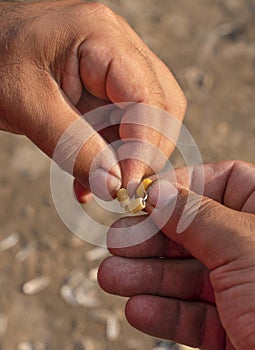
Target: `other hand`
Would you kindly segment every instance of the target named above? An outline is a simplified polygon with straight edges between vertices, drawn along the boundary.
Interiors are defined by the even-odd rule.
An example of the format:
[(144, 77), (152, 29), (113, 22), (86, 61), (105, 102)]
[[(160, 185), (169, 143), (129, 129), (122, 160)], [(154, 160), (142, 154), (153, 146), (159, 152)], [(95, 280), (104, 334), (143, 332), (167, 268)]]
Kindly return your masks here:
[[(155, 183), (150, 191), (148, 209), (155, 224), (161, 227), (161, 231), (143, 243), (132, 247), (109, 249), (116, 257), (109, 258), (101, 265), (98, 276), (100, 285), (108, 292), (130, 298), (126, 307), (126, 316), (131, 325), (148, 334), (207, 350), (234, 350), (253, 349), (255, 345), (255, 171), (255, 165), (232, 161), (206, 165), (189, 171), (185, 168), (176, 170), (177, 186), (170, 185), (174, 174), (165, 175), (165, 180)], [(122, 235), (122, 228), (130, 227), (130, 234), (144, 235), (135, 225), (143, 220), (143, 217), (123, 218), (114, 224), (118, 234)], [(205, 184), (203, 197), (193, 192), (197, 177), (201, 172), (201, 168), (204, 172)], [(178, 234), (177, 228), (183, 213), (186, 217), (193, 216), (195, 209), (195, 216), (191, 224)], [(173, 213), (162, 228), (159, 224), (163, 215), (173, 210)], [(117, 234), (109, 231), (109, 242), (112, 247)], [(192, 204), (185, 208), (189, 196)], [(162, 191), (160, 198), (158, 195), (160, 186)], [(177, 204), (173, 207), (174, 197)]]
[[(97, 3), (85, 3), (78, 1), (48, 1), (35, 3), (13, 3), (3, 2), (0, 6), (0, 129), (7, 131), (25, 135), (51, 158), (59, 140), (68, 127), (87, 112), (110, 103), (131, 102), (140, 102), (156, 106), (169, 112), (181, 121), (186, 110), (186, 101), (181, 90), (173, 76), (168, 69), (146, 46), (124, 20), (104, 5)], [(91, 136), (79, 153), (75, 163), (74, 175), (77, 180), (75, 190), (79, 200), (86, 202), (90, 196), (89, 176), (91, 165), (98, 154), (106, 148), (108, 141), (130, 138), (130, 132), (133, 138), (148, 140), (157, 147), (162, 147), (168, 157), (175, 146), (169, 142), (161, 143), (162, 135), (145, 127), (132, 128), (125, 126), (108, 128), (101, 133), (94, 132), (93, 126), (85, 120), (80, 129)], [(139, 180), (150, 172), (145, 163), (135, 160), (127, 160), (118, 165), (118, 156), (108, 147), (103, 156), (99, 160), (94, 170), (96, 182), (99, 186), (99, 197), (101, 187), (106, 185), (112, 196), (121, 185), (125, 186), (132, 180)], [(59, 162), (64, 169), (68, 169), (68, 161), (74, 151), (71, 147), (64, 145), (62, 158)], [(131, 110), (120, 109), (117, 116), (123, 121)], [(71, 144), (76, 142), (76, 136), (72, 135)], [(104, 124), (104, 119), (96, 122)], [(110, 119), (111, 115), (103, 117)]]

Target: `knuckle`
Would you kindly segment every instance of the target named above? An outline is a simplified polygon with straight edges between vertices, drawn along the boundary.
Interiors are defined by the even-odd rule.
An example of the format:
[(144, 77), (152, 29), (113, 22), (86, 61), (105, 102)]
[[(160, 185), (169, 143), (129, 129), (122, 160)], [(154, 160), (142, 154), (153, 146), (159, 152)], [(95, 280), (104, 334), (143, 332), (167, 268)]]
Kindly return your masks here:
[(129, 31), (130, 34), (130, 30), (132, 31), (131, 27), (130, 26), (126, 20), (125, 19), (125, 18), (120, 15), (116, 13), (115, 16), (118, 21), (122, 26), (125, 30)]
[(200, 221), (201, 218), (205, 219), (203, 220), (208, 220), (208, 222), (215, 218), (216, 214), (218, 214), (218, 211), (215, 202), (208, 198), (203, 197), (205, 198), (196, 195), (196, 200), (193, 207), (197, 212), (197, 214), (195, 218), (196, 221)]
[(184, 115), (186, 112), (188, 105), (188, 101), (185, 95), (184, 96), (184, 92), (180, 89), (179, 96), (179, 102), (182, 114)]
[(113, 11), (107, 6), (102, 3), (98, 2), (95, 2), (90, 4), (91, 8), (95, 10), (94, 11), (104, 15), (113, 15)]
[(156, 102), (157, 106), (164, 110), (166, 109), (166, 100), (164, 92), (158, 80), (156, 77), (153, 79), (151, 79), (149, 84), (148, 85), (148, 89), (147, 93), (150, 100), (154, 100)]
[(77, 34), (78, 38), (84, 40), (84, 34), (86, 38), (100, 38), (108, 42), (109, 42), (109, 46), (113, 45), (112, 37), (120, 33), (120, 23), (115, 14), (110, 8), (105, 5), (101, 3), (76, 3), (73, 7), (71, 11), (69, 16), (71, 24), (74, 27)]
[(103, 4), (98, 2), (92, 3), (81, 4), (79, 5), (79, 9), (80, 11), (82, 6), (83, 10), (87, 12), (89, 9), (90, 15), (93, 19), (95, 17), (99, 19), (103, 19), (104, 21), (108, 20), (115, 20), (117, 21), (116, 17), (114, 13), (110, 8)]
[(244, 161), (240, 160), (236, 160), (234, 166), (239, 170), (240, 170), (250, 167), (250, 164)]
[(188, 105), (188, 101), (183, 91), (177, 82), (176, 83), (176, 92), (175, 97), (176, 95), (175, 105), (176, 103), (177, 116), (183, 119), (184, 116), (186, 112)]
[(247, 164), (245, 162), (240, 160), (236, 160), (233, 165), (234, 167), (238, 169), (242, 168)]

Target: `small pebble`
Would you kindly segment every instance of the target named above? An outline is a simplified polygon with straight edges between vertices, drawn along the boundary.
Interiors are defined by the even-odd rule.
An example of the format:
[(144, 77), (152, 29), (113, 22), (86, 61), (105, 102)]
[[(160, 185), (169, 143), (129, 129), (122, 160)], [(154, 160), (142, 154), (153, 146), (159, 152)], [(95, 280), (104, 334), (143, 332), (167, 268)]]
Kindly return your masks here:
[(99, 260), (107, 256), (108, 254), (108, 253), (107, 249), (101, 247), (97, 247), (85, 253), (85, 256), (86, 260), (90, 262)]
[(139, 350), (143, 348), (143, 341), (140, 339), (127, 339), (127, 345), (129, 349), (135, 350)]
[(0, 339), (6, 334), (8, 325), (8, 319), (6, 315), (4, 314), (0, 314)]
[(66, 284), (67, 284), (74, 287), (77, 286), (82, 283), (85, 278), (84, 274), (83, 273), (80, 269), (76, 268), (78, 269), (73, 270), (66, 278)]
[(83, 337), (83, 338), (79, 340), (79, 344), (80, 343), (82, 347), (83, 345), (84, 350), (97, 350), (101, 349), (100, 343), (99, 343), (97, 339), (92, 338), (88, 337)]
[(96, 283), (83, 274), (81, 270), (77, 269), (69, 274), (66, 278), (65, 281), (60, 289), (60, 294), (65, 302), (72, 306), (77, 306), (94, 307), (99, 306), (99, 302), (96, 296), (96, 290), (97, 286)]
[(113, 341), (117, 340), (120, 334), (120, 323), (118, 318), (114, 313), (110, 314), (109, 315), (106, 319), (106, 336), (108, 340)]
[(93, 292), (87, 293), (85, 291), (81, 291), (75, 295), (77, 304), (81, 306), (90, 307), (95, 307), (99, 306), (99, 302), (97, 298), (95, 296)]
[(48, 276), (41, 275), (43, 276), (39, 276), (25, 283), (24, 284), (22, 288), (24, 294), (29, 295), (33, 295), (38, 293), (44, 290), (49, 286), (50, 282), (50, 280)]
[(94, 268), (90, 270), (89, 269), (88, 275), (88, 279), (93, 282), (97, 282), (97, 277), (99, 268), (97, 267), (95, 268)]
[(31, 242), (21, 249), (15, 256), (15, 260), (18, 262), (23, 262), (28, 259), (30, 255), (32, 255), (35, 251), (35, 244), (32, 242)]
[(73, 235), (70, 240), (69, 243), (70, 247), (74, 248), (78, 248), (82, 247), (86, 244), (85, 241), (82, 240), (74, 235)]
[(106, 309), (99, 309), (101, 310), (97, 310), (93, 311), (92, 315), (94, 318), (99, 320), (105, 322), (106, 328), (106, 336), (108, 340), (113, 341), (114, 341), (119, 337), (120, 333), (120, 324), (118, 316), (114, 313)]
[(36, 343), (28, 342), (24, 342), (20, 343), (17, 347), (17, 350), (46, 350), (46, 345), (40, 342), (34, 342)]
[(1, 241), (0, 242), (0, 251), (4, 252), (12, 248), (18, 243), (20, 239), (20, 235), (16, 232), (13, 233), (9, 235), (9, 236), (5, 238)]
[(180, 350), (180, 349), (179, 345), (173, 342), (165, 340), (161, 341), (159, 341), (157, 342), (155, 348), (154, 346), (153, 350)]
[(77, 304), (76, 298), (74, 294), (72, 289), (68, 286), (67, 285), (63, 285), (60, 290), (60, 294), (63, 300), (67, 303), (72, 306), (76, 306)]

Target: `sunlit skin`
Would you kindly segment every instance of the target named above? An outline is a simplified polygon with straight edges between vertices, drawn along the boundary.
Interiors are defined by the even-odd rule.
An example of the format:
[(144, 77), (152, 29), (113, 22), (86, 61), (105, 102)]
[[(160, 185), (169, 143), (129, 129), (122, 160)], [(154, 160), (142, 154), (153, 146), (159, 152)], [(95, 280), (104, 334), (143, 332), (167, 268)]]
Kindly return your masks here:
[[(130, 298), (126, 307), (126, 316), (131, 325), (153, 336), (166, 338), (205, 350), (234, 350), (253, 349), (255, 345), (255, 193), (255, 165), (231, 161), (204, 165), (205, 179), (204, 195), (192, 224), (181, 233), (176, 234), (176, 228), (182, 214), (189, 194), (192, 194), (193, 200), (200, 199), (198, 195), (192, 192), (199, 169), (194, 169), (192, 181), (186, 168), (176, 170), (177, 185), (168, 187), (166, 183), (174, 178), (173, 174), (162, 175), (166, 180), (161, 180), (163, 191), (161, 196), (165, 198), (158, 198), (159, 182), (155, 182), (150, 192), (147, 209), (154, 213), (152, 225), (157, 224), (164, 213), (171, 210), (171, 203), (157, 210), (156, 202), (167, 203), (167, 198), (177, 195), (176, 205), (172, 215), (161, 231), (145, 242), (129, 248), (110, 248), (111, 253), (116, 256), (108, 259), (101, 265), (98, 276), (100, 285), (108, 292)], [(130, 225), (130, 234), (135, 229), (137, 235), (143, 235), (134, 225), (144, 218), (135, 217), (122, 219), (114, 224), (114, 228), (119, 228), (117, 234), (122, 235), (122, 229)], [(110, 230), (108, 240), (109, 245), (113, 246), (116, 233)], [(187, 215), (192, 214), (192, 207)]]
[[(180, 122), (184, 118), (186, 107), (186, 100), (179, 86), (168, 68), (151, 52), (137, 35), (122, 18), (101, 3), (86, 3), (78, 1), (48, 1), (35, 3), (12, 3), (5, 2), (0, 5), (0, 129), (11, 132), (25, 135), (51, 158), (60, 137), (66, 129), (82, 115), (98, 107), (117, 102), (141, 102), (159, 107), (175, 116)], [(83, 147), (75, 163), (74, 174), (77, 181), (74, 186), (78, 199), (82, 202), (88, 201), (91, 197), (88, 178), (91, 165), (97, 154), (104, 149), (108, 141), (132, 137), (147, 139), (157, 147), (161, 146), (168, 157), (175, 147), (159, 134), (145, 127), (128, 127), (123, 125), (118, 128), (114, 126), (94, 135)], [(126, 160), (118, 164), (118, 155), (108, 149), (108, 158), (117, 160), (109, 172), (114, 176), (108, 179), (109, 192), (114, 196), (121, 185), (125, 186), (132, 180), (139, 180), (150, 172), (147, 165), (135, 160)], [(129, 109), (119, 111), (120, 120), (127, 118), (128, 113), (134, 113)], [(107, 167), (107, 160), (104, 164), (97, 164), (98, 169)], [(90, 130), (91, 126), (87, 123), (83, 127)], [(67, 159), (71, 154), (65, 154)], [(65, 163), (65, 158), (61, 163)]]

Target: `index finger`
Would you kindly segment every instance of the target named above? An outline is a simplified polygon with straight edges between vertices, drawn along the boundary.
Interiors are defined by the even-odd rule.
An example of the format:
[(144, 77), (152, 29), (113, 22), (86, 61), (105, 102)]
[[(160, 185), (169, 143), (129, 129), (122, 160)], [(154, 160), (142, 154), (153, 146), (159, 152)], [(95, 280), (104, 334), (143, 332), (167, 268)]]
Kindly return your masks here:
[[(107, 236), (107, 245), (111, 254), (117, 256), (138, 258), (151, 257), (183, 258), (190, 258), (191, 256), (187, 250), (180, 245), (165, 236), (162, 232), (158, 231), (155, 235), (149, 236), (147, 234), (152, 228), (156, 233), (157, 229), (154, 223), (146, 217), (142, 216), (138, 216), (136, 217), (125, 217), (115, 222), (109, 230)], [(140, 244), (132, 243), (132, 236), (136, 236), (135, 241), (139, 237)], [(129, 227), (128, 237), (126, 236), (126, 227)], [(137, 225), (143, 221), (144, 225)]]
[[(155, 157), (147, 159), (147, 164), (134, 159), (122, 162), (123, 176), (123, 183), (125, 187), (131, 180), (136, 179), (139, 181), (142, 177), (151, 175), (153, 173), (160, 170), (164, 167), (166, 161), (174, 150), (177, 138), (179, 134), (180, 125), (184, 117), (187, 106), (187, 101), (178, 83), (170, 70), (144, 43), (138, 35), (133, 31), (125, 20), (121, 17), (117, 16), (125, 36), (130, 43), (136, 50), (140, 56), (144, 57), (146, 70), (151, 72), (149, 83), (147, 87), (143, 85), (143, 91), (150, 89), (150, 85), (154, 91), (147, 96), (140, 96), (140, 102), (146, 103), (150, 105), (158, 106), (167, 113), (167, 117), (162, 124), (160, 120), (157, 121), (158, 115), (157, 111), (151, 108), (144, 111), (154, 114), (150, 119), (148, 114), (146, 125), (142, 125), (145, 117), (138, 114), (137, 120), (141, 122), (141, 127), (136, 126), (131, 128), (122, 124), (121, 134), (124, 138), (133, 137), (137, 134), (136, 138), (144, 140), (151, 143), (161, 151), (166, 157), (155, 164)], [(141, 146), (139, 151), (139, 144), (134, 149), (133, 154), (142, 153), (146, 161), (146, 145)], [(122, 121), (126, 122), (131, 117), (129, 112), (124, 117)], [(165, 135), (165, 130), (171, 131), (171, 139)], [(173, 122), (171, 118), (175, 118), (180, 123)], [(160, 156), (159, 151), (156, 156)], [(146, 72), (144, 71), (144, 77)], [(172, 130), (174, 127), (176, 130)]]
[[(197, 183), (203, 175), (204, 185), (203, 195), (220, 203), (232, 209), (250, 213), (255, 213), (255, 165), (241, 161), (223, 161), (221, 162), (213, 163), (191, 167), (185, 167), (177, 169), (172, 172), (163, 173), (159, 176), (161, 180), (177, 183), (183, 187), (197, 193), (198, 184)], [(158, 196), (157, 191), (153, 193), (156, 197)]]
[[(179, 257), (190, 257), (190, 255), (180, 242), (174, 242), (169, 235), (167, 240), (159, 233), (160, 229), (153, 229), (153, 223), (146, 219), (146, 224), (144, 217), (124, 218), (116, 222), (109, 231), (108, 236), (108, 244), (112, 254), (129, 257), (152, 257), (156, 256)], [(228, 161), (212, 164), (203, 165), (202, 169), (204, 172), (204, 194), (205, 196), (225, 205), (232, 209), (245, 211), (246, 212), (255, 213), (254, 203), (255, 171), (254, 165), (241, 162)], [(201, 167), (194, 167), (193, 169), (183, 168), (177, 169), (173, 172), (164, 173), (160, 178), (165, 180), (154, 184), (150, 192), (149, 199), (149, 203), (154, 200), (155, 205), (159, 199), (158, 197), (160, 189), (164, 193), (168, 191), (168, 183), (176, 182), (185, 188), (195, 191), (196, 187), (196, 182), (200, 177)], [(140, 244), (132, 244), (132, 237), (140, 237)], [(147, 236), (149, 231), (153, 232), (157, 232), (156, 235)], [(126, 227), (129, 227), (130, 236), (127, 237)], [(142, 226), (137, 224), (144, 221)], [(148, 211), (150, 209), (148, 204)]]
[(176, 146), (181, 127), (181, 123), (178, 119), (171, 115), (163, 109), (152, 105), (154, 103), (156, 106), (156, 101), (151, 100), (150, 104), (142, 103), (137, 103), (130, 106), (126, 110), (121, 120), (120, 127), (120, 138), (124, 143), (117, 151), (118, 156), (121, 165), (123, 182), (123, 187), (127, 187), (130, 181), (135, 181), (139, 183), (144, 176), (148, 176), (160, 172), (168, 161), (169, 157)]

